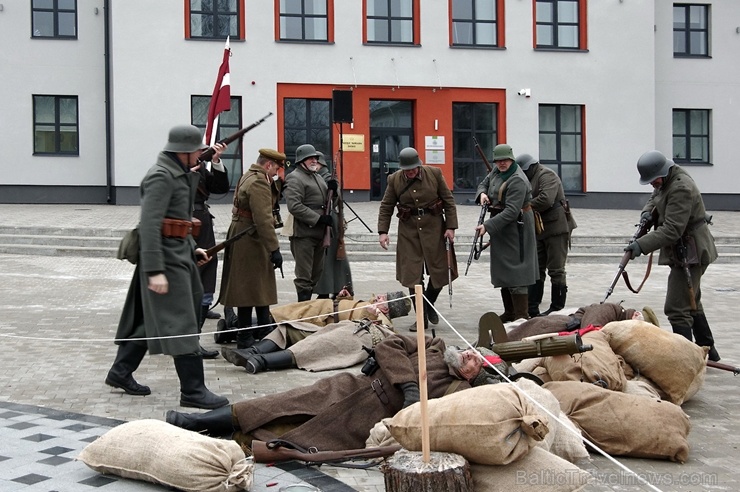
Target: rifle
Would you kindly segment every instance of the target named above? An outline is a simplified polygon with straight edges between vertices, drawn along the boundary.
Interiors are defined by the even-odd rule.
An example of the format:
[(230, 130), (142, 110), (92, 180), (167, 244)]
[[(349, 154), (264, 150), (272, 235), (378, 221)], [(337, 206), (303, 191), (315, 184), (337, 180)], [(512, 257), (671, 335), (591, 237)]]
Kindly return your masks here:
[[(258, 126), (274, 113), (270, 112), (259, 120), (246, 127), (241, 129), (217, 142), (221, 144), (227, 145), (240, 138), (246, 133)], [(215, 151), (214, 147), (209, 147), (200, 154), (198, 158), (198, 162), (206, 162), (211, 160)]]
[(399, 445), (383, 446), (371, 448), (337, 451), (323, 451), (311, 452), (286, 441), (276, 439), (268, 442), (253, 440), (251, 447), (255, 463), (270, 463), (297, 460), (313, 464), (332, 463), (339, 463), (347, 461), (386, 457), (403, 448)]
[[(611, 283), (601, 304), (605, 302), (612, 293), (615, 286), (620, 276), (624, 277), (625, 283), (630, 290), (634, 293), (638, 293), (644, 284), (650, 272), (652, 261), (652, 253), (650, 253), (650, 258), (644, 279), (636, 290), (631, 287), (628, 276), (625, 270), (626, 265), (631, 259), (631, 251), (626, 251), (621, 260), (615, 276)], [(650, 216), (643, 217), (637, 225), (637, 229), (628, 244), (630, 244), (646, 234), (654, 222), (655, 209), (653, 209)]]
[[(332, 226), (327, 225), (325, 229), (322, 246), (325, 250), (330, 247), (331, 243)], [(331, 211), (333, 207), (334, 194), (333, 190), (328, 190), (327, 197), (327, 201), (325, 206), (324, 215), (331, 215)], [(328, 180), (336, 180), (336, 161), (333, 166), (332, 174)], [(338, 228), (342, 225), (338, 224)]]
[(451, 244), (449, 238), (445, 238), (445, 243), (447, 260), (448, 272), (448, 291), (450, 306), (452, 309), (452, 297), (453, 293), (452, 286), (452, 281), (451, 258)]
[(254, 228), (248, 227), (240, 232), (220, 243), (219, 243), (212, 247), (207, 249), (205, 252), (210, 257), (216, 254), (222, 250), (226, 247), (239, 239), (250, 232)]
[(479, 154), (483, 161), (487, 169), (488, 174), (492, 171), (492, 166), (488, 160), (487, 159), (484, 152), (483, 151), (476, 138), (474, 137), (473, 136), (473, 141), (475, 148)]
[(687, 283), (690, 301), (691, 310), (696, 311), (697, 309), (691, 274), (688, 262), (688, 250), (682, 236), (676, 244), (676, 251), (677, 257), (681, 264)]
[(736, 376), (740, 374), (740, 368), (726, 364), (709, 360), (707, 362), (707, 367), (711, 367), (731, 372)]
[[(483, 250), (485, 250), (487, 246), (483, 246), (483, 234), (477, 228), (473, 241), (472, 247), (467, 261), (467, 265), (465, 275), (467, 275), (473, 259), (478, 260)], [(483, 224), (485, 220), (485, 216), (488, 209), (488, 205), (482, 205), (477, 225), (479, 226)]]

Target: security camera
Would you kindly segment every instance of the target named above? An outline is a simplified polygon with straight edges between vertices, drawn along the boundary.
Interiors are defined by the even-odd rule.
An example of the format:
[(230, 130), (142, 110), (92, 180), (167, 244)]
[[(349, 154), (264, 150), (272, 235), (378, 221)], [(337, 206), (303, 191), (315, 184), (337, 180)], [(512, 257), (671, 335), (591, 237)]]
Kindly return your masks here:
[(531, 95), (531, 89), (527, 88), (526, 88), (519, 90), (517, 94), (520, 96), (530, 97)]
[(522, 96), (526, 94), (526, 90), (524, 89), (522, 89), (518, 91), (518, 95)]

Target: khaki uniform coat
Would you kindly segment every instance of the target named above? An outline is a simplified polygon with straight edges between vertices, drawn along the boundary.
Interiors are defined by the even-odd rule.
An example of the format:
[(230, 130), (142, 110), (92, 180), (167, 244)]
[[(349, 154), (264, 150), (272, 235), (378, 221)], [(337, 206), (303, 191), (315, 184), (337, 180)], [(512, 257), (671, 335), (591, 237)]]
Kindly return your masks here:
[[(394, 416), (402, 407), (404, 398), (398, 384), (414, 381), (418, 383), (418, 361), (416, 338), (397, 336), (390, 336), (374, 347), (379, 369), (371, 376), (342, 373), (322, 379), (310, 386), (295, 388), (282, 393), (239, 402), (233, 405), (233, 411), (242, 432), (249, 432), (257, 439), (267, 441), (277, 436), (262, 428), (275, 421), (287, 420), (297, 421), (301, 424), (280, 437), (306, 448), (314, 446), (320, 451), (354, 449), (363, 448), (373, 426), (384, 418)], [(453, 374), (443, 359), (445, 347), (444, 341), (437, 338), (426, 338), (427, 380), (429, 398), (439, 398), (447, 392), (468, 389), (470, 385)]]
[[(162, 237), (162, 222), (165, 218), (190, 220), (199, 175), (184, 168), (173, 154), (161, 152), (155, 165), (148, 170), (140, 185), (141, 215), (139, 226), (140, 248), (139, 260), (130, 285), (116, 334), (116, 339), (128, 339), (148, 337), (165, 337), (198, 333), (200, 309), (203, 292), (194, 254), (195, 242), (191, 235), (184, 239)], [(174, 356), (191, 354), (199, 352), (199, 341), (197, 336), (146, 341), (151, 354), (161, 353)], [(148, 290), (148, 276), (156, 273), (165, 273), (169, 284), (168, 294), (158, 294)]]
[(532, 189), (532, 198), (531, 205), (534, 211), (540, 214), (544, 227), (544, 231), (536, 236), (538, 242), (554, 235), (569, 234), (577, 227), (571, 213), (566, 213), (565, 205), (565, 196), (562, 182), (556, 173), (542, 164), (534, 164), (525, 174), (529, 177), (529, 171), (534, 168), (530, 181)]
[[(421, 166), (421, 172), (413, 181), (412, 185), (406, 189), (409, 181), (401, 170), (389, 175), (387, 187), (379, 208), (378, 232), (389, 232), (395, 206), (399, 204), (413, 209), (426, 208), (439, 198), (444, 202), (444, 215), (434, 215), (430, 214), (413, 215), (404, 221), (399, 221), (398, 227), (396, 251), (396, 278), (405, 287), (412, 288), (421, 282), (424, 268), (430, 277), (432, 286), (440, 288), (448, 284), (448, 267), (444, 235), (445, 229), (458, 229), (457, 211), (452, 193), (446, 183), (440, 169), (432, 166)], [(451, 256), (452, 280), (458, 278), (457, 261), (453, 251)]]
[[(500, 205), (504, 208), (497, 214), (484, 222), (485, 230), (490, 235), (491, 245), (489, 249), (491, 256), (490, 268), (491, 282), (495, 287), (504, 287), (509, 288), (527, 286), (535, 283), (539, 276), (533, 213), (529, 210), (523, 213), (523, 225), (521, 233), (517, 224), (520, 211), (531, 202), (531, 184), (519, 166), (505, 182), (496, 168), (484, 178), (477, 188), (476, 202), (480, 203), (480, 194), (486, 192), (493, 207)], [(503, 184), (507, 183), (500, 199), (499, 192)], [(516, 166), (515, 162), (510, 166)]]
[(274, 202), (271, 179), (260, 165), (253, 164), (240, 180), (235, 195), (235, 206), (250, 213), (251, 217), (234, 214), (226, 237), (231, 237), (246, 229), (251, 231), (227, 247), (225, 255), (221, 286), (221, 302), (226, 306), (239, 307), (272, 305), (277, 303), (277, 291), (275, 273), (270, 257), (270, 252), (280, 249), (272, 213)]

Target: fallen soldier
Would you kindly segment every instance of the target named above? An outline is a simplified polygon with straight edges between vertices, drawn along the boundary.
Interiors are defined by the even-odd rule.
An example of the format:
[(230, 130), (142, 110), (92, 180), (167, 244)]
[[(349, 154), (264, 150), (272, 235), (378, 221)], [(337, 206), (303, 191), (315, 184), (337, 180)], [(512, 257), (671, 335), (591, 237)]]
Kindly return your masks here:
[(347, 368), (366, 360), (370, 350), (382, 340), (394, 333), (390, 319), (409, 314), (410, 300), (400, 292), (392, 292), (371, 297), (371, 302), (348, 299), (320, 299), (300, 302), (272, 308), (272, 314), (278, 324), (277, 328), (251, 347), (244, 349), (222, 348), (222, 356), (234, 365), (245, 367), (248, 372), (253, 374), (264, 371), (299, 367), (309, 371), (318, 371)]
[[(419, 400), (417, 339), (394, 334), (380, 342), (375, 348), (376, 369), (365, 371), (359, 375), (344, 372), (320, 380), (310, 386), (296, 388), (280, 393), (239, 402), (215, 411), (196, 414), (168, 411), (166, 417), (168, 423), (190, 430), (220, 436), (232, 434), (232, 438), (248, 450), (253, 439), (267, 441), (279, 437), (305, 448), (314, 447), (320, 451), (363, 448), (374, 424)], [(472, 380), (480, 373), (484, 361), (473, 350), (460, 352), (454, 348), (448, 351), (443, 339), (427, 337), (425, 341), (428, 395), (430, 399), (470, 388)]]

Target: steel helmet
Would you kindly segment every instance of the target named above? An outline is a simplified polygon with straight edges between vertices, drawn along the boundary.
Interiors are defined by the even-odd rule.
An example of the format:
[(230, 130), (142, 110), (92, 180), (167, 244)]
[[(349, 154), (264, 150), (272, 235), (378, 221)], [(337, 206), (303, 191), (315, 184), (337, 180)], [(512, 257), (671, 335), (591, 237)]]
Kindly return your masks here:
[(208, 148), (203, 142), (203, 137), (199, 129), (192, 125), (178, 125), (170, 129), (167, 143), (163, 150), (166, 151), (180, 153), (189, 153)]
[(299, 164), (310, 157), (314, 157), (318, 158), (319, 154), (316, 150), (314, 146), (309, 144), (305, 144), (300, 146), (296, 149), (296, 158), (295, 163)]
[(493, 150), (493, 158), (492, 156), (493, 161), (508, 159), (514, 161), (515, 159), (511, 146), (507, 144), (498, 144)]
[(419, 157), (418, 153), (415, 148), (410, 147), (402, 149), (399, 153), (399, 166), (401, 170), (408, 170), (413, 169), (422, 165), (422, 162)]
[(676, 164), (671, 159), (667, 159), (660, 151), (653, 150), (645, 153), (638, 159), (637, 166), (638, 171), (641, 177), (639, 182), (644, 185), (649, 184), (653, 181), (658, 178), (667, 176), (670, 168)]
[(528, 170), (531, 166), (538, 163), (538, 160), (532, 156), (528, 154), (521, 154), (516, 157), (515, 161), (518, 166), (524, 171)]
[(318, 151), (317, 152), (317, 159), (319, 163), (320, 164), (325, 167), (328, 167), (327, 164), (325, 157), (325, 156), (322, 152)]

